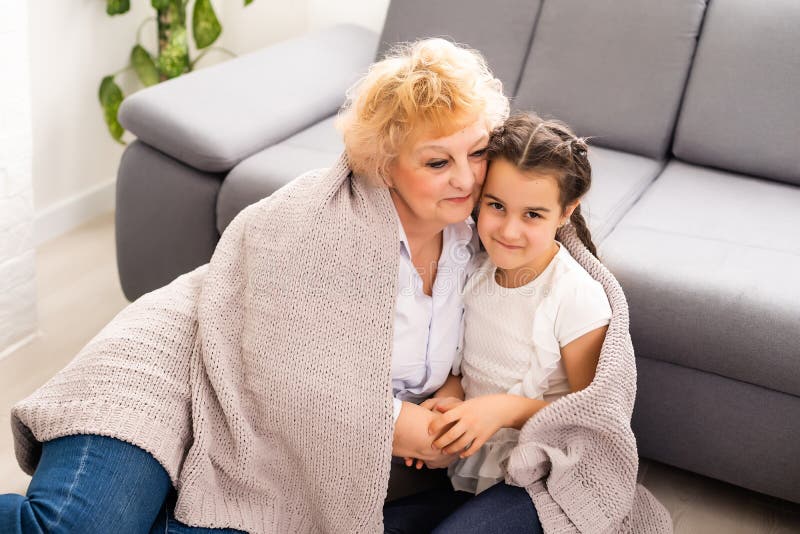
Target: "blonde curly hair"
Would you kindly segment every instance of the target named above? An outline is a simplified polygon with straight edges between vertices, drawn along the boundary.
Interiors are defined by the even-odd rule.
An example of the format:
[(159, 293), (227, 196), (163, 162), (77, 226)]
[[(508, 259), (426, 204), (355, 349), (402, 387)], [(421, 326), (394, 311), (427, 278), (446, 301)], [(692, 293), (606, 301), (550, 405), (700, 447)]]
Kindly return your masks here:
[(347, 97), (337, 119), (337, 127), (343, 135), (345, 147), (353, 172), (367, 177), (378, 185), (387, 174), (389, 167), (398, 154), (402, 145), (425, 133), (439, 137), (448, 135), (481, 118), (485, 119), (488, 131), (498, 126), (509, 116), (509, 102), (502, 89), (502, 84), (489, 70), (485, 60), (479, 52), (439, 38), (432, 38), (397, 45), (380, 61), (373, 64), (365, 75), (347, 91)]

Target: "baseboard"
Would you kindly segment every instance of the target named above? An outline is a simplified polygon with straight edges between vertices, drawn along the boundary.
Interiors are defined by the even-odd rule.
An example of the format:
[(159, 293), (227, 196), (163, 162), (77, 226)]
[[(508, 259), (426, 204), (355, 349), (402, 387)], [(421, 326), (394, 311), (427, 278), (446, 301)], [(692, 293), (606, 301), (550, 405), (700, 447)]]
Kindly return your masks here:
[(115, 202), (116, 179), (111, 179), (94, 186), (78, 194), (58, 202), (36, 213), (34, 220), (34, 247), (37, 247), (44, 242), (59, 236), (102, 214), (114, 210)]

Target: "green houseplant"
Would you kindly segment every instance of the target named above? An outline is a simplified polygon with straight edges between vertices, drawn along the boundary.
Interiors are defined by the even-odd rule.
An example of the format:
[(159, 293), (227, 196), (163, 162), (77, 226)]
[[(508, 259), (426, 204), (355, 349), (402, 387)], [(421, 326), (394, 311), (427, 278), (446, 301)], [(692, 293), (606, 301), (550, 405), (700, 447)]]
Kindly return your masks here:
[[(134, 70), (140, 83), (147, 87), (192, 71), (196, 63), (200, 59), (211, 49), (217, 49), (235, 55), (220, 47), (210, 47), (223, 31), (210, 0), (195, 0), (192, 13), (192, 33), (197, 49), (206, 49), (193, 60), (189, 56), (188, 33), (186, 27), (186, 18), (187, 6), (190, 0), (151, 0), (151, 5), (156, 11), (158, 39), (158, 54), (152, 54), (140, 44), (140, 36), (143, 25), (154, 18), (148, 18), (139, 26), (136, 43), (131, 50), (129, 65), (117, 72), (102, 78), (99, 89), (99, 98), (104, 114), (104, 118), (112, 138), (122, 144), (127, 144), (121, 140), (124, 130), (117, 119), (118, 109), (124, 98), (124, 94), (115, 80), (115, 76), (130, 69)], [(130, 8), (130, 0), (107, 0), (106, 11), (110, 16), (120, 15), (128, 12)], [(249, 5), (254, 0), (244, 0), (244, 6)]]

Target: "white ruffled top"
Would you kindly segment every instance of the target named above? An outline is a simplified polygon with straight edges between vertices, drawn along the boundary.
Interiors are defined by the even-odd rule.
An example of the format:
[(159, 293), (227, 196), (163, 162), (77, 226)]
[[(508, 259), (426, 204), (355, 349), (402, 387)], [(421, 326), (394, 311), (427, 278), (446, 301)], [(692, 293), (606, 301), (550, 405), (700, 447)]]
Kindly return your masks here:
[[(552, 402), (571, 392), (561, 357), (560, 348), (592, 330), (608, 324), (611, 317), (611, 309), (601, 284), (595, 280), (574, 260), (565, 247), (560, 246), (558, 252), (542, 273), (526, 285), (516, 288), (504, 288), (495, 281), (496, 267), (486, 253), (478, 260), (479, 266), (464, 288), (464, 342), (453, 368), (455, 374), (461, 374), (466, 399), (489, 394), (507, 393)], [(502, 428), (474, 454), (451, 465), (448, 471), (455, 490), (479, 493), (505, 478), (504, 462), (518, 441), (519, 430)]]

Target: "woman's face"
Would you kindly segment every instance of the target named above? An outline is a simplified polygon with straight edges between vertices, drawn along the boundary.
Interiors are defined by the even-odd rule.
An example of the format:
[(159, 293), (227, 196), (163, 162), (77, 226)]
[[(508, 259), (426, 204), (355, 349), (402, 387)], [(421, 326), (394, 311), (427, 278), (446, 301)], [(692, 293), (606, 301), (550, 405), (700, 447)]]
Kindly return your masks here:
[(404, 224), (415, 224), (440, 229), (447, 225), (464, 220), (469, 216), (478, 198), (487, 168), (485, 152), (489, 134), (485, 121), (481, 119), (447, 136), (435, 138), (424, 135), (417, 136), (417, 140), (402, 147), (397, 157), (390, 167), (387, 182), (392, 189), (392, 198)]

